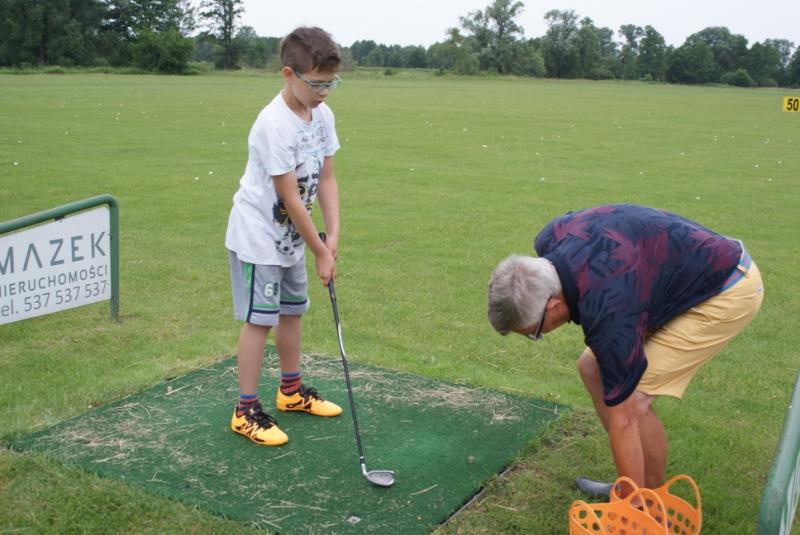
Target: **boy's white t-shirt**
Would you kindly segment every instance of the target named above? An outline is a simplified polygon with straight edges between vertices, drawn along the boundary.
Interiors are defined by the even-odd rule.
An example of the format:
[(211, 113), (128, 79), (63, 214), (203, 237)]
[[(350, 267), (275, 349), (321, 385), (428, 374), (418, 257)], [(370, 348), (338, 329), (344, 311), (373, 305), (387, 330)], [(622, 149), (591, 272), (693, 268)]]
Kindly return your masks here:
[(291, 223), (283, 203), (277, 195), (272, 177), (294, 171), (297, 176), (300, 195), (310, 214), (316, 196), (321, 172), (325, 157), (333, 156), (340, 147), (336, 134), (333, 113), (324, 102), (312, 110), (312, 119), (310, 123), (305, 122), (290, 109), (280, 93), (260, 112), (251, 130), (248, 139), (249, 157), (238, 191), (234, 196), (225, 239), (226, 248), (236, 253), (240, 260), (253, 264), (291, 266), (303, 258), (304, 242)]

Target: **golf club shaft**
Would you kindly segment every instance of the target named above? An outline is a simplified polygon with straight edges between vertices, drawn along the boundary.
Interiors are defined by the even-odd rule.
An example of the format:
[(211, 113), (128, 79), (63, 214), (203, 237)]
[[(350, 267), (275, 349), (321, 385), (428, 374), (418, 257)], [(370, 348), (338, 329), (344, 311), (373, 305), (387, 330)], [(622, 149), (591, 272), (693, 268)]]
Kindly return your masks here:
[[(365, 471), (365, 460), (356, 413), (355, 403), (352, 391), (352, 386), (349, 373), (349, 369), (344, 346), (342, 333), (335, 292), (333, 279), (331, 278), (328, 284), (330, 299), (334, 317), (340, 351), (341, 359), (345, 377), (354, 430), (356, 440), (359, 454), (359, 461), (362, 467), (362, 471)], [(323, 243), (326, 241), (326, 233), (319, 233), (319, 236)]]
[(328, 286), (337, 332), (338, 340), (349, 400), (354, 430), (359, 453), (360, 464), (365, 465), (364, 455), (356, 413), (355, 405), (350, 377), (348, 364), (344, 347), (340, 322), (333, 280), (330, 280)]

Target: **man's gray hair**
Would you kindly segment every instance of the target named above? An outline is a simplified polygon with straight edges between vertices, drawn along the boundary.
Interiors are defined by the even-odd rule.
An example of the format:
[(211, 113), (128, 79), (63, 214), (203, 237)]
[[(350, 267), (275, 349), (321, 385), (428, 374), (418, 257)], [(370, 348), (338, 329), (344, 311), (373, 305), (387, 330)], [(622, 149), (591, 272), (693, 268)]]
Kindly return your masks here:
[(491, 276), (488, 293), (488, 318), (495, 330), (504, 336), (513, 329), (529, 327), (541, 321), (546, 302), (549, 298), (562, 292), (561, 284), (554, 266), (547, 259), (518, 255), (511, 255), (499, 263)]

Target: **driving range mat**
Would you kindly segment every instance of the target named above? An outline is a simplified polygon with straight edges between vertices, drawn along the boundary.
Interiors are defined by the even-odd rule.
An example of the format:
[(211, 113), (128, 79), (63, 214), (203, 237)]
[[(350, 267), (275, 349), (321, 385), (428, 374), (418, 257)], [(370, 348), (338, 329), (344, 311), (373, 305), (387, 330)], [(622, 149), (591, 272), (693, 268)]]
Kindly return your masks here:
[(317, 356), (303, 356), (303, 382), (318, 389), (324, 397), (342, 406), (345, 412), (338, 418), (321, 418), (302, 413), (278, 413), (273, 404), (279, 373), (277, 355), (267, 352), (260, 389), (265, 410), (275, 416), (290, 440), (282, 447), (259, 446), (229, 430), (231, 414), (238, 396), (235, 359), (225, 360), (15, 441), (13, 448), (36, 452), (155, 493), (193, 504), (226, 517), (281, 533), (427, 533), (445, 520), (481, 489), (481, 484), (510, 464), (519, 450), (565, 411), (564, 407), (536, 399), (449, 384), (394, 371), (355, 364), (349, 366), (368, 470), (395, 470), (397, 483), (391, 488), (374, 487), (361, 475), (341, 361)]

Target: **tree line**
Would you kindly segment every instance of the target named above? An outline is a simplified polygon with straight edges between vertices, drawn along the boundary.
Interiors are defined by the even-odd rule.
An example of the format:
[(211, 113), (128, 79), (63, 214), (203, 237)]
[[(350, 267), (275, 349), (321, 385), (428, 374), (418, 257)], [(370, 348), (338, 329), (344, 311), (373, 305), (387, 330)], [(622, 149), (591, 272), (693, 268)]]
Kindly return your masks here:
[[(16, 67), (49, 66), (64, 66), (132, 68), (144, 71), (166, 73), (186, 73), (189, 69), (189, 64), (199, 52), (219, 68), (236, 68), (240, 59), (235, 53), (240, 44), (236, 39), (238, 20), (243, 12), (242, 0), (204, 0), (195, 8), (189, 0), (0, 0), (0, 66)], [(195, 37), (190, 37), (201, 25), (205, 29)]]
[(462, 74), (476, 74), (480, 72), (562, 78), (645, 80), (692, 84), (720, 83), (741, 86), (800, 86), (800, 48), (787, 39), (769, 39), (749, 45), (745, 36), (731, 33), (726, 27), (709, 27), (689, 36), (680, 47), (668, 46), (663, 36), (652, 26), (622, 25), (616, 32), (606, 27), (597, 27), (590, 17), (580, 18), (573, 10), (550, 10), (544, 16), (548, 29), (543, 37), (526, 39), (516, 19), (525, 7), (521, 1), (495, 0), (490, 6), (459, 18), (459, 26), (448, 29), (446, 39), (427, 48), (389, 46), (369, 40), (354, 42), (350, 48), (355, 64), (368, 66), (430, 68)]
[[(800, 49), (787, 39), (769, 39), (749, 45), (745, 36), (732, 33), (725, 27), (709, 27), (689, 36), (680, 47), (669, 46), (653, 26), (622, 25), (616, 30), (596, 26), (591, 18), (582, 18), (573, 10), (550, 10), (544, 16), (548, 29), (542, 37), (526, 38), (517, 20), (525, 5), (518, 0), (495, 0), (485, 8), (458, 17), (458, 26), (448, 29), (443, 40), (428, 47), (389, 45), (361, 39), (343, 48), (345, 69), (356, 65), (385, 68), (422, 68), (467, 75), (485, 72), (539, 77), (638, 80), (693, 84), (720, 83), (741, 86), (800, 86)], [(279, 37), (259, 37), (252, 28), (238, 23), (244, 10), (241, 0), (204, 0), (195, 8), (189, 0), (0, 0), (0, 67), (67, 66), (132, 68), (150, 72), (188, 73), (197, 62), (221, 69), (250, 68), (279, 69)]]

